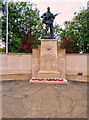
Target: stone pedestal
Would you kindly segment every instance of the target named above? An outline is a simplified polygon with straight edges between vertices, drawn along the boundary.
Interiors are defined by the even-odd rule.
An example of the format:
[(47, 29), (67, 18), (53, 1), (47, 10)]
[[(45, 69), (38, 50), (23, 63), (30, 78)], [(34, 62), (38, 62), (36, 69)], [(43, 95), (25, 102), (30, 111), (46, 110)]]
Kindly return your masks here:
[[(57, 45), (57, 40), (55, 39), (41, 39), (41, 46), (38, 47), (38, 49), (33, 49), (32, 58), (32, 79), (42, 79), (45, 81), (47, 79), (54, 79), (52, 80), (56, 79), (58, 80), (60, 78), (64, 79), (64, 81), (66, 81), (65, 78), (65, 51), (64, 49), (60, 49)], [(33, 81), (31, 80), (30, 80), (31, 83)], [(36, 80), (33, 80), (34, 81)]]
[(40, 71), (38, 73), (38, 78), (58, 78), (59, 76), (58, 68), (57, 59), (57, 40), (53, 39), (41, 39), (41, 43), (40, 54)]

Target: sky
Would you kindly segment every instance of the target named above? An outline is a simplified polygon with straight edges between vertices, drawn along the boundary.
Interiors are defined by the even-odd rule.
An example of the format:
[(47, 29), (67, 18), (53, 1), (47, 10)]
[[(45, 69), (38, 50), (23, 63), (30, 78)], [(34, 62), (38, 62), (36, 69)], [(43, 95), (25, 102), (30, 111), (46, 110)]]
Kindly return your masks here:
[(80, 12), (78, 11), (84, 7), (85, 8), (87, 8), (87, 3), (89, 0), (9, 0), (7, 1), (16, 2), (25, 1), (23, 2), (27, 1), (28, 2), (30, 1), (30, 3), (35, 3), (36, 5), (36, 6), (40, 12), (40, 16), (45, 12), (47, 11), (47, 7), (50, 7), (52, 13), (55, 14), (61, 12), (61, 14), (60, 14), (55, 18), (54, 23), (54, 24), (56, 23), (62, 26), (63, 29), (64, 27), (64, 21), (68, 21), (72, 20), (72, 19), (74, 16), (74, 12)]
[(47, 7), (49, 6), (52, 13), (56, 14), (57, 13), (61, 12), (63, 14), (59, 14), (56, 18), (55, 17), (54, 24), (56, 23), (60, 25), (64, 28), (64, 21), (68, 21), (72, 20), (72, 19), (74, 16), (74, 12), (80, 12), (78, 11), (84, 7), (85, 8), (87, 8), (87, 4), (88, 0), (14, 0), (14, 3), (16, 1), (20, 2), (18, 1), (30, 1), (31, 3), (35, 3), (37, 8), (38, 8), (40, 12), (40, 16), (45, 12), (47, 11)]

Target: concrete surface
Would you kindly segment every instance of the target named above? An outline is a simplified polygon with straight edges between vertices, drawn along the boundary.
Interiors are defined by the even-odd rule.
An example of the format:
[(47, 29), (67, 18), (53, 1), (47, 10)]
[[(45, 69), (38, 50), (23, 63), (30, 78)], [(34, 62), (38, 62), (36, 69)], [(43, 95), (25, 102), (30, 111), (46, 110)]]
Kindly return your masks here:
[(27, 82), (21, 81), (23, 82), (15, 81), (11, 81), (7, 82), (3, 82), (2, 85), (2, 116), (5, 118), (86, 118), (87, 116), (87, 84), (85, 83), (70, 82), (69, 84), (65, 85), (40, 84), (31, 84)]

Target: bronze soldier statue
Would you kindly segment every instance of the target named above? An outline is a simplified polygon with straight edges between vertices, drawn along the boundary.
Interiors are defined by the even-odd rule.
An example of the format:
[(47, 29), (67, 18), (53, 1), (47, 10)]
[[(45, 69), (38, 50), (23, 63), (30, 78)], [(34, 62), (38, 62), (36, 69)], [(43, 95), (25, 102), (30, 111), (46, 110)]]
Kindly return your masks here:
[(50, 7), (48, 7), (47, 10), (47, 12), (46, 12), (40, 17), (43, 18), (43, 21), (42, 21), (45, 25), (46, 23), (46, 28), (44, 34), (45, 37), (49, 28), (50, 28), (50, 33), (52, 38), (53, 36), (53, 21), (58, 14), (58, 13), (54, 15), (50, 12)]

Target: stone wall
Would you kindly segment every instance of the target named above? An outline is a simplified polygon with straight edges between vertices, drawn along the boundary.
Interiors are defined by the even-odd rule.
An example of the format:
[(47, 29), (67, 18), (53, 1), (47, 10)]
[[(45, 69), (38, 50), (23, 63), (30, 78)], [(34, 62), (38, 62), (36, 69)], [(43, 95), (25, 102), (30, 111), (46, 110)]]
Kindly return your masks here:
[(32, 55), (28, 53), (11, 53), (5, 54), (7, 53), (2, 53), (2, 70), (1, 68), (2, 78), (4, 80), (11, 80), (16, 79), (16, 80), (20, 79), (18, 80), (23, 79), (29, 79), (30, 75), (31, 75), (32, 67), (32, 62), (31, 58), (32, 60)]
[(61, 78), (66, 78), (65, 73), (66, 68), (64, 67), (66, 66), (65, 63), (65, 55), (66, 57), (65, 53), (65, 49), (58, 49), (58, 55), (57, 53), (58, 57), (57, 55), (58, 59), (58, 70)]
[[(7, 53), (2, 53), (2, 55), (0, 54), (1, 57), (0, 58), (3, 58), (1, 59), (2, 61), (2, 66), (0, 66), (0, 72), (2, 75), (2, 79), (5, 80), (17, 80), (15, 79), (19, 80), (22, 79), (20, 80), (25, 79), (27, 80), (31, 78), (32, 68), (32, 62), (36, 62), (32, 60), (32, 55), (29, 53), (11, 53), (5, 54)], [(87, 66), (88, 66), (89, 54), (66, 54), (65, 59), (65, 65), (62, 64), (62, 58), (60, 61), (60, 56), (58, 53), (58, 67), (59, 71), (61, 69), (65, 69), (65, 71), (66, 79), (71, 80), (75, 80), (86, 81), (88, 78), (89, 74), (89, 70)], [(82, 76), (76, 75), (79, 73), (77, 72), (82, 72), (83, 74)], [(1, 61), (0, 63), (1, 65)]]
[[(89, 81), (89, 77), (88, 66), (89, 54), (84, 54), (86, 53), (81, 54), (77, 54), (73, 53), (71, 54), (66, 54), (66, 61), (65, 59), (66, 63), (66, 79), (71, 80), (88, 81), (87, 80)], [(83, 74), (82, 76), (77, 74), (80, 72), (84, 73)]]

